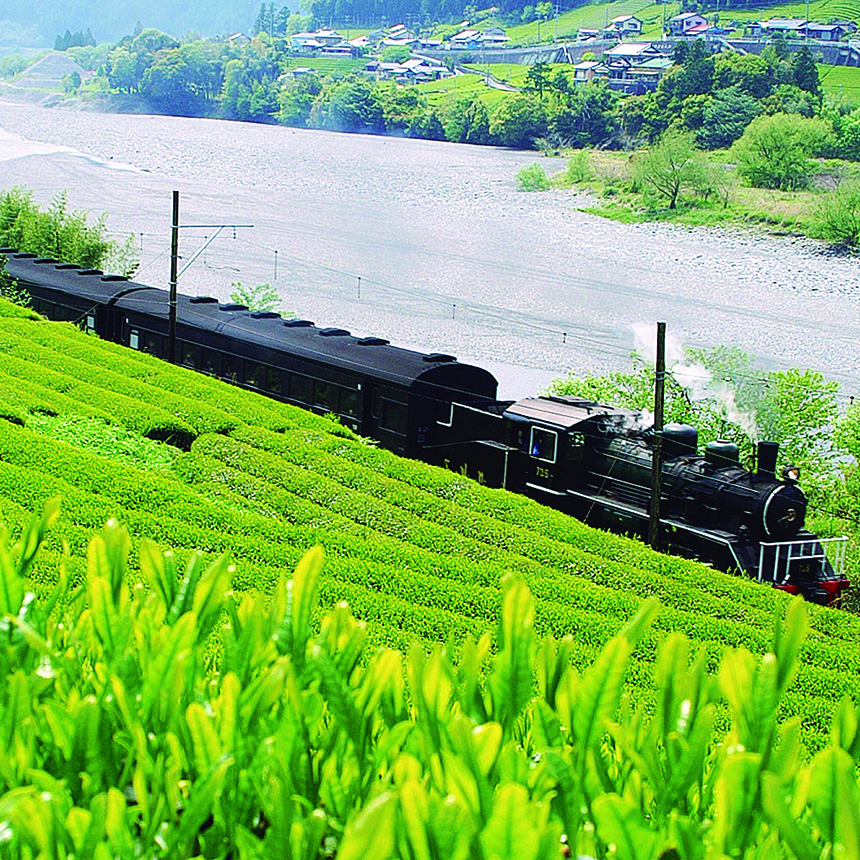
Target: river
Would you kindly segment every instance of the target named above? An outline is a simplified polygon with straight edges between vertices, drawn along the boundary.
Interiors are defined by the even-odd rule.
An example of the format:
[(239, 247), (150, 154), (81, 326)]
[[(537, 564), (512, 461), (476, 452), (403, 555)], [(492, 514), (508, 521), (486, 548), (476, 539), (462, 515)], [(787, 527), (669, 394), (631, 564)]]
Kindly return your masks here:
[(832, 256), (807, 240), (658, 225), (621, 225), (578, 211), (584, 199), (574, 192), (518, 193), (515, 178), (520, 167), (539, 161), (550, 172), (565, 165), (535, 154), (428, 141), (351, 135), (201, 119), (103, 114), (0, 103), (0, 188), (20, 185), (31, 189), (43, 204), (66, 188), (71, 207), (109, 214), (108, 227), (119, 238), (132, 232), (141, 245), (140, 282), (166, 286), (169, 270), (171, 190), (180, 190), (183, 267), (209, 239), (213, 240), (180, 277), (180, 291), (228, 297), (234, 280), (250, 285), (268, 281), (280, 291), (282, 307), (317, 323), (385, 337), (400, 345), (447, 352), (481, 364), (498, 374), (502, 396), (520, 397), (567, 373), (627, 369), (637, 336), (652, 340), (657, 319), (667, 321), (671, 345), (739, 345), (767, 367), (812, 367), (841, 383), (844, 396), (860, 392), (860, 261)]

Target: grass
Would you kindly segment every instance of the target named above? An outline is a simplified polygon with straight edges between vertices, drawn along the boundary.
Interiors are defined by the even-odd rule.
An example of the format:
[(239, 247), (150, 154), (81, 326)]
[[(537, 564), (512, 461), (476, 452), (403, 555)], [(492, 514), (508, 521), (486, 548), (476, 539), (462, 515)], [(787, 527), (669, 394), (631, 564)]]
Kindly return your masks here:
[(289, 57), (284, 60), (284, 70), (300, 67), (309, 68), (326, 75), (346, 75), (364, 70), (367, 59), (358, 59), (335, 57)]
[(819, 79), (825, 95), (833, 97), (842, 97), (856, 101), (860, 100), (860, 67), (840, 66), (833, 66), (818, 64)]
[(483, 75), (458, 75), (441, 80), (417, 84), (416, 88), (426, 97), (432, 106), (440, 106), (448, 101), (460, 98), (480, 98), (489, 109), (511, 94), (502, 91), (490, 88), (486, 86)]

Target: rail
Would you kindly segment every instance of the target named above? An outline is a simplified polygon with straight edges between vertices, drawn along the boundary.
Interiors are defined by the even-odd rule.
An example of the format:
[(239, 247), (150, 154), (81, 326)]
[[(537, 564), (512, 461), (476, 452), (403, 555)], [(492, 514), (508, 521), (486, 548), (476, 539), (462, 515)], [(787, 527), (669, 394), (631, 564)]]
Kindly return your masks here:
[[(760, 545), (758, 580), (780, 584), (787, 582), (791, 569), (791, 563), (797, 561), (818, 562), (821, 567), (822, 579), (840, 579), (844, 577), (844, 565), (848, 539), (844, 536), (832, 538), (811, 538), (791, 541), (764, 543)], [(833, 573), (827, 573), (826, 566), (829, 561)], [(764, 575), (767, 570), (771, 576)]]

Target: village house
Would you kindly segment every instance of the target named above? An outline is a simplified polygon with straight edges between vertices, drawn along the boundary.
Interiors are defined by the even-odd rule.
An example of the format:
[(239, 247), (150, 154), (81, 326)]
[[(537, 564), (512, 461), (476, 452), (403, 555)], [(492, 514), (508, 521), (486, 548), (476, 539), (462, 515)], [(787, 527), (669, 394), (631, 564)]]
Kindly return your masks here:
[(622, 38), (626, 36), (639, 35), (642, 31), (642, 21), (635, 16), (627, 14), (618, 16), (612, 19), (607, 27), (603, 29), (604, 36), (611, 37), (618, 37)]
[[(593, 79), (605, 79), (611, 88), (627, 94), (640, 94), (656, 88), (659, 81), (665, 73), (673, 64), (673, 60), (651, 43), (622, 43), (604, 52), (601, 65), (606, 68), (593, 67)], [(584, 69), (582, 73), (587, 81), (588, 70)]]
[(581, 28), (577, 31), (576, 40), (578, 43), (589, 42), (597, 39), (601, 36), (601, 31), (596, 29)]
[(676, 37), (680, 36), (693, 35), (693, 31), (699, 30), (702, 26), (707, 27), (707, 20), (701, 14), (694, 12), (688, 12), (676, 15), (669, 20), (669, 34)]

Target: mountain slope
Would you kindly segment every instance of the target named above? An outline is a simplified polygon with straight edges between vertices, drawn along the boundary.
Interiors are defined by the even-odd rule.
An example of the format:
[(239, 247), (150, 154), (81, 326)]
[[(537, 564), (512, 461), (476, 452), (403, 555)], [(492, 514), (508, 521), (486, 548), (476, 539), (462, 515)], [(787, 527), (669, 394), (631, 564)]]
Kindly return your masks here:
[(90, 3), (74, 0), (59, 4), (36, 0), (5, 0), (0, 9), (0, 30), (6, 22), (34, 30), (42, 46), (51, 46), (56, 36), (68, 29), (72, 32), (91, 30), (98, 42), (115, 42), (124, 35), (132, 33), (138, 21), (145, 28), (157, 28), (177, 38), (192, 30), (205, 35), (216, 35), (228, 32), (247, 31), (251, 28), (261, 4), (256, 0), (239, 0), (229, 3), (205, 3), (200, 0), (190, 0), (184, 3), (171, 3), (159, 0), (148, 3), (139, 2), (119, 3)]

